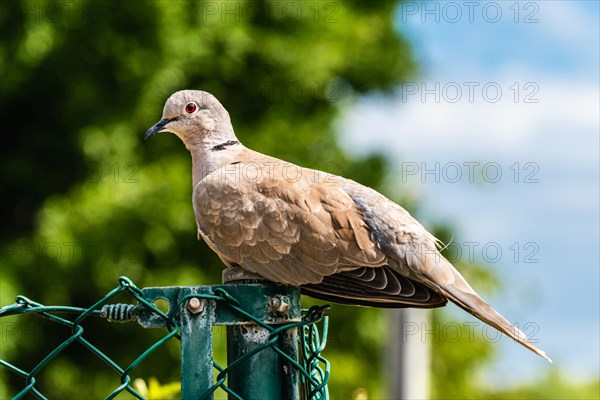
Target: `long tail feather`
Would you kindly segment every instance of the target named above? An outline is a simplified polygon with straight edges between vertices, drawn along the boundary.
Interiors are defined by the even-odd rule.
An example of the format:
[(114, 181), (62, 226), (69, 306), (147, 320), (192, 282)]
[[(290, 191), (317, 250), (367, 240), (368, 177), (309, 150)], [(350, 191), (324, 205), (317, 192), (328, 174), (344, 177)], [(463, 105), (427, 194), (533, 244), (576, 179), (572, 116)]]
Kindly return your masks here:
[(536, 347), (527, 337), (522, 331), (513, 325), (479, 296), (459, 273), (446, 259), (442, 261), (448, 264), (444, 267), (450, 267), (453, 272), (454, 280), (453, 284), (444, 285), (436, 281), (437, 285), (448, 298), (450, 300), (463, 309), (494, 328), (513, 339), (522, 345), (550, 362), (553, 362), (544, 352)]

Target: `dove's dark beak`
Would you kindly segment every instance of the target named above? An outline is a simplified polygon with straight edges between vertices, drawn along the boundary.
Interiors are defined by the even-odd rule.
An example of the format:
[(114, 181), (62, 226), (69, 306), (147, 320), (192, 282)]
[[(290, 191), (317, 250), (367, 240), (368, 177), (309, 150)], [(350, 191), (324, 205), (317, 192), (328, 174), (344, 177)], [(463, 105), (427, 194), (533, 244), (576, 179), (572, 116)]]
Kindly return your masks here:
[(147, 139), (157, 133), (160, 132), (164, 131), (164, 129), (167, 124), (173, 120), (174, 119), (170, 119), (164, 118), (159, 121), (149, 129), (145, 132), (144, 139)]

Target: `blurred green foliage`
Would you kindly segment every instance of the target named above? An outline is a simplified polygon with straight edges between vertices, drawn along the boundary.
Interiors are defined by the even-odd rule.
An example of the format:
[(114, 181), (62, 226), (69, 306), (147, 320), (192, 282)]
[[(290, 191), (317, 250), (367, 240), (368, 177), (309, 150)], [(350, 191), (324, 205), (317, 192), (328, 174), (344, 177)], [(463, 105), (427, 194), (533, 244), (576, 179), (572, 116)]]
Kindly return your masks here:
[(560, 373), (555, 370), (551, 370), (550, 372), (535, 381), (515, 387), (493, 391), (485, 391), (483, 397), (493, 400), (526, 399), (596, 399), (600, 398), (600, 379), (588, 381), (578, 381), (576, 377), (568, 377), (564, 373)]
[[(184, 88), (204, 89), (216, 95), (230, 112), (237, 134), (249, 147), (299, 164), (341, 174), (380, 190), (389, 166), (379, 154), (363, 158), (350, 157), (338, 146), (333, 124), (341, 109), (361, 94), (391, 90), (416, 72), (409, 46), (393, 26), (397, 1), (274, 1), (126, 1), (122, 2), (21, 0), (0, 2), (0, 105), (4, 132), (0, 149), (1, 190), (0, 203), (0, 305), (10, 304), (19, 293), (45, 304), (88, 306), (112, 289), (121, 275), (129, 276), (139, 286), (220, 284), (221, 263), (208, 247), (198, 242), (191, 204), (190, 156), (176, 137), (159, 134), (150, 144), (142, 141), (144, 131), (160, 118), (163, 104), (171, 93)], [(337, 306), (331, 312), (330, 338), (326, 354), (333, 364), (330, 391), (334, 398), (351, 398), (353, 393), (380, 399), (385, 396), (381, 358), (387, 330), (386, 314), (380, 310)], [(39, 389), (51, 398), (101, 397), (118, 385), (116, 375), (78, 346), (71, 346), (39, 376)], [(434, 342), (434, 394), (440, 398), (474, 393), (473, 381), (465, 378), (493, 356), (489, 343), (448, 343)], [(69, 334), (49, 323), (30, 317), (3, 320), (0, 356), (28, 370)], [(135, 324), (114, 326), (101, 320), (86, 325), (86, 338), (125, 366), (164, 333), (142, 330)], [(179, 347), (172, 341), (136, 369), (136, 376), (146, 381), (152, 398), (174, 390), (168, 383), (179, 380)], [(23, 381), (3, 371), (0, 375), (0, 399), (13, 394)], [(478, 283), (495, 281), (489, 276), (481, 276)], [(435, 312), (435, 321), (445, 321), (444, 314)], [(435, 233), (447, 240), (447, 230)], [(216, 355), (222, 358), (224, 339)], [(482, 274), (473, 266), (471, 276)]]
[[(163, 104), (173, 91), (188, 88), (208, 90), (217, 96), (229, 111), (238, 136), (250, 147), (301, 164), (348, 176), (373, 186), (379, 186), (388, 166), (381, 156), (353, 159), (339, 149), (332, 125), (341, 108), (358, 95), (375, 90), (388, 91), (416, 70), (407, 43), (393, 31), (394, 2), (253, 2), (144, 1), (102, 2), (8, 1), (0, 4), (0, 64), (3, 78), (0, 99), (5, 134), (1, 148), (2, 193), (0, 207), (2, 251), (0, 304), (9, 304), (21, 293), (45, 304), (90, 305), (114, 287), (118, 276), (127, 275), (139, 286), (220, 284), (221, 262), (203, 243), (198, 243), (191, 203), (190, 155), (174, 135), (159, 135), (147, 144), (141, 138), (146, 129), (160, 118)], [(332, 392), (346, 399), (358, 385), (373, 388), (370, 393), (381, 393), (379, 356), (382, 342), (365, 333), (364, 324), (376, 320), (380, 329), (386, 329), (383, 315), (377, 311), (351, 308), (332, 312), (333, 325), (340, 324), (328, 354), (335, 364)], [(98, 397), (119, 383), (113, 373), (77, 346), (71, 346), (39, 376), (40, 389), (51, 398)], [(2, 345), (1, 356), (28, 370), (68, 334), (50, 324), (27, 317), (1, 322), (14, 323), (19, 331)], [(111, 325), (99, 320), (86, 327), (86, 338), (125, 366), (164, 332), (141, 331), (136, 325)], [(170, 344), (136, 369), (136, 377), (165, 384), (178, 380), (179, 356), (177, 346)], [(22, 380), (2, 373), (2, 395), (15, 392), (6, 388), (22, 384)], [(373, 371), (365, 381), (363, 370)], [(217, 353), (223, 353), (223, 340)]]

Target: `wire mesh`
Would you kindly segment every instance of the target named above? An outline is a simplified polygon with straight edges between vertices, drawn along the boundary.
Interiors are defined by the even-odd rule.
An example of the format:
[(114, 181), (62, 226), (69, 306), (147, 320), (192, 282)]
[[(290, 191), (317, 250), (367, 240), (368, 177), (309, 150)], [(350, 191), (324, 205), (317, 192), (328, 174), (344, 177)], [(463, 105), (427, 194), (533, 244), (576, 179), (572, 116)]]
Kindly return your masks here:
[[(64, 350), (75, 343), (82, 345), (116, 373), (115, 387), (106, 394), (106, 399), (112, 399), (123, 393), (127, 393), (135, 398), (144, 399), (143, 395), (132, 386), (132, 372), (153, 353), (167, 342), (181, 338), (181, 325), (180, 314), (183, 307), (192, 297), (218, 303), (227, 307), (242, 321), (250, 321), (268, 330), (269, 336), (266, 342), (225, 366), (220, 365), (212, 359), (213, 366), (217, 373), (213, 385), (205, 391), (201, 398), (209, 398), (219, 388), (225, 391), (231, 398), (243, 399), (226, 385), (228, 374), (256, 354), (270, 348), (296, 368), (300, 374), (301, 399), (322, 400), (328, 399), (327, 383), (329, 378), (329, 363), (322, 355), (326, 342), (328, 320), (325, 314), (329, 306), (315, 306), (307, 310), (302, 310), (302, 316), (300, 320), (273, 326), (241, 307), (240, 301), (230, 294), (226, 288), (217, 287), (209, 292), (189, 294), (178, 299), (179, 303), (166, 313), (162, 311), (150, 300), (144, 296), (143, 289), (138, 288), (129, 278), (120, 277), (118, 286), (88, 308), (61, 306), (45, 306), (24, 296), (17, 296), (15, 303), (0, 309), (0, 318), (18, 315), (33, 314), (63, 326), (70, 331), (68, 338), (48, 352), (34, 367), (27, 371), (18, 367), (16, 362), (9, 362), (0, 358), (0, 367), (25, 379), (24, 386), (14, 395), (13, 399), (20, 399), (28, 395), (41, 399), (47, 399), (36, 384), (38, 376), (42, 370), (55, 360)], [(84, 324), (90, 317), (99, 317), (111, 322), (123, 322), (139, 320), (155, 321), (154, 326), (165, 326), (167, 333), (147, 348), (128, 365), (122, 366), (86, 339)], [(281, 334), (290, 329), (299, 329), (298, 360), (283, 351), (278, 345)], [(122, 293), (126, 293), (136, 300), (137, 304), (111, 304), (111, 300)]]

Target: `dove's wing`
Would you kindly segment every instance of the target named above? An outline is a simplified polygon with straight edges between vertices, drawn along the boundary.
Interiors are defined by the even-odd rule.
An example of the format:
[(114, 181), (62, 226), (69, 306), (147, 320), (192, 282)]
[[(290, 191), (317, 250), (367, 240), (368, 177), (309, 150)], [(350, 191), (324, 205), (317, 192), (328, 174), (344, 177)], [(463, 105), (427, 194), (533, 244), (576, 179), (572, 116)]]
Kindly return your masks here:
[(352, 199), (341, 187), (336, 176), (303, 168), (252, 152), (245, 157), (241, 155), (239, 160), (251, 158), (252, 162), (234, 162), (223, 166), (207, 176), (196, 187), (194, 193), (194, 208), (200, 234), (226, 264), (239, 266), (273, 281), (303, 287), (303, 291), (314, 296), (344, 303), (391, 307), (432, 307), (444, 305), (446, 301), (440, 294), (400, 273), (387, 265), (388, 258), (373, 239), (371, 231)]

